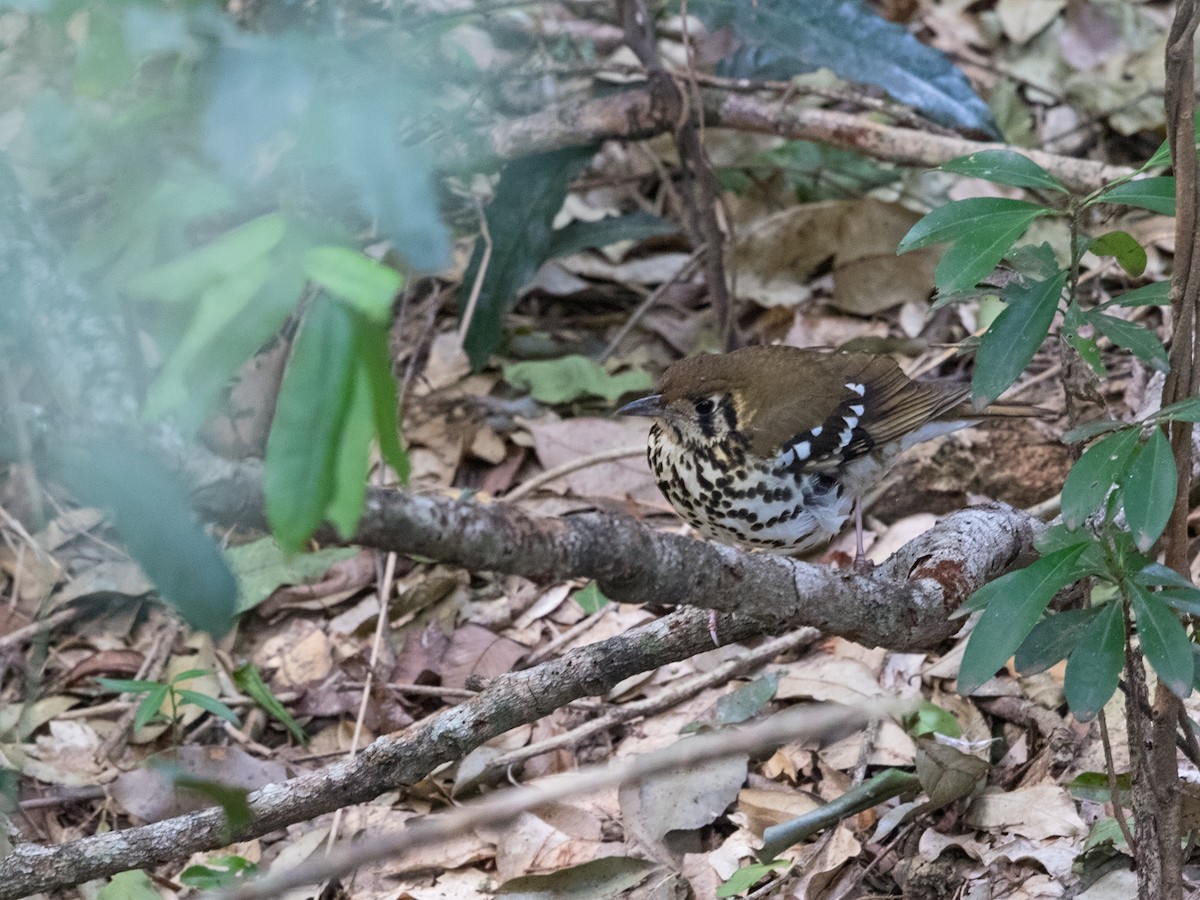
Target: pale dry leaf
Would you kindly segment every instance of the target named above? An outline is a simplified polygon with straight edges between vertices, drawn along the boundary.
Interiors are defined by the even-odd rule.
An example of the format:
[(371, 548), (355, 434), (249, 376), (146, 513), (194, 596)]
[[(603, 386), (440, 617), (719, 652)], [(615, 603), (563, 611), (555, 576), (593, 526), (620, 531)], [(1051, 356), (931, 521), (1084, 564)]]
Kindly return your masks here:
[(772, 790), (748, 787), (739, 792), (737, 800), (737, 810), (745, 816), (746, 825), (753, 833), (760, 834), (768, 827), (785, 822), (805, 814), (823, 805), (820, 800), (807, 792), (795, 790)]
[(1016, 44), (1021, 45), (1027, 42), (1050, 24), (1066, 6), (1066, 0), (998, 0), (995, 10), (996, 16), (1008, 38)]
[(824, 201), (793, 206), (741, 224), (738, 229), (734, 250), (734, 259), (738, 275), (738, 294), (763, 306), (796, 306), (811, 295), (806, 283), (814, 272), (839, 251), (839, 236), (844, 218), (854, 208), (854, 203), (845, 201)]
[[(468, 830), (431, 844), (415, 847), (372, 864), (371, 869), (375, 875), (391, 878), (425, 870), (452, 870), (491, 860), (496, 852), (493, 843)], [(408, 827), (424, 818), (416, 815), (410, 810), (393, 809), (390, 805), (371, 804), (347, 809), (344, 819), (345, 825), (342, 840), (348, 841), (358, 836), (377, 837), (402, 834)]]
[(315, 628), (297, 642), (283, 644), (278, 649), (278, 666), (275, 676), (277, 683), (285, 689), (298, 689), (321, 682), (329, 675), (333, 667), (332, 649), (328, 636), (321, 630)]
[(823, 900), (825, 889), (834, 879), (837, 873), (848, 861), (857, 857), (862, 852), (862, 846), (845, 824), (839, 824), (829, 837), (814, 844), (820, 849), (811, 859), (805, 860), (796, 869), (804, 873), (797, 884), (793, 889), (794, 895), (799, 900)]
[[(889, 720), (884, 720), (879, 727), (869, 758), (869, 764), (873, 766), (889, 766), (904, 767), (911, 766), (915, 758), (916, 748), (912, 738), (897, 724)], [(860, 756), (862, 745), (862, 734), (849, 736), (827, 746), (819, 752), (820, 758), (832, 768), (844, 771), (853, 770)]]
[(1075, 802), (1063, 787), (1047, 784), (1010, 791), (987, 790), (972, 802), (966, 813), (965, 820), (969, 826), (987, 831), (1014, 834), (1035, 839), (1041, 839), (1062, 836), (1079, 838), (1086, 834), (1086, 828), (1076, 808)]
[(822, 655), (805, 659), (787, 666), (785, 672), (780, 678), (776, 694), (776, 700), (801, 699), (810, 699), (821, 702), (834, 702), (855, 707), (885, 694), (876, 677), (863, 663), (854, 660), (833, 658)]
[(107, 560), (99, 563), (82, 572), (52, 598), (53, 606), (57, 608), (77, 598), (100, 593), (114, 593), (132, 597), (142, 596), (153, 590), (153, 586), (137, 564), (129, 560)]
[(79, 698), (67, 695), (52, 695), (40, 699), (30, 704), (0, 704), (0, 734), (6, 737), (17, 737), (16, 730), (20, 726), (22, 739), (34, 734), (46, 723), (56, 718), (62, 713), (77, 706), (83, 701)]
[[(623, 855), (626, 850), (621, 843), (602, 841), (598, 821), (593, 832), (580, 836), (563, 830), (561, 820), (552, 822), (532, 813), (521, 813), (500, 835), (496, 850), (496, 874), (500, 880), (505, 881), (522, 875), (554, 871), (603, 857)], [(579, 816), (589, 818), (581, 811), (576, 811)]]
[(736, 800), (747, 774), (748, 757), (740, 756), (695, 765), (683, 770), (649, 778), (640, 783), (623, 786), (620, 793), (625, 826), (650, 848), (657, 848), (669, 831), (697, 829), (710, 823)]
[(862, 338), (885, 338), (889, 333), (887, 324), (879, 319), (868, 319), (856, 316), (834, 314), (824, 309), (814, 309), (807, 305), (797, 309), (793, 322), (782, 342), (795, 347), (838, 347), (852, 340)]
[(566, 270), (580, 277), (601, 281), (643, 285), (657, 285), (672, 281), (690, 261), (691, 255), (686, 253), (664, 253), (653, 256), (636, 258), (620, 263), (613, 263), (601, 256), (588, 253), (579, 253), (560, 258), (558, 262)]
[(494, 876), (490, 873), (473, 868), (465, 868), (422, 875), (411, 880), (394, 883), (390, 889), (380, 894), (378, 900), (466, 900), (490, 898), (494, 897)]
[(921, 216), (897, 204), (886, 203), (871, 197), (850, 203), (840, 221), (833, 271), (833, 293), (830, 304), (839, 310), (861, 316), (871, 316), (904, 304), (926, 301), (931, 293), (935, 269), (941, 254), (937, 248), (928, 248), (898, 256), (894, 248)]
[[(645, 446), (648, 424), (644, 421), (591, 417), (553, 421), (541, 419), (526, 423), (532, 436), (539, 461), (546, 470), (598, 453), (619, 448)], [(560, 492), (567, 490), (578, 497), (606, 497), (620, 500), (629, 497), (646, 501), (656, 500), (660, 496), (643, 452), (624, 459), (601, 463), (577, 470), (545, 486), (545, 490)]]
[(28, 748), (28, 755), (21, 770), (23, 774), (44, 782), (66, 787), (78, 787), (96, 784), (100, 779), (103, 768), (95, 757), (100, 746), (100, 738), (91, 725), (80, 721), (49, 721), (47, 734), (39, 735), (33, 745)]

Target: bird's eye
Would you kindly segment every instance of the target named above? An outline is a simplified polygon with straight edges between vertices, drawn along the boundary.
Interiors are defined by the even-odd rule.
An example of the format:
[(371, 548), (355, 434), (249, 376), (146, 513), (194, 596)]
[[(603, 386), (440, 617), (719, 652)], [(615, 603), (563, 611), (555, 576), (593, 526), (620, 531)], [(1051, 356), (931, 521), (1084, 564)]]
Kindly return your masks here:
[(714, 412), (716, 405), (714, 400), (710, 398), (705, 398), (696, 401), (694, 405), (697, 413), (702, 416), (707, 416)]

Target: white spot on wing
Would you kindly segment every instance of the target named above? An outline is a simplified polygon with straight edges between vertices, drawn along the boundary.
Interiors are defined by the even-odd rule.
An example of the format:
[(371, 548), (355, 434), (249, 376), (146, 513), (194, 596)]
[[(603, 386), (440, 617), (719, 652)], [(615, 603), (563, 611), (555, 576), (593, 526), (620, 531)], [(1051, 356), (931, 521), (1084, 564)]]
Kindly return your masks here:
[(858, 426), (859, 418), (855, 415), (843, 417), (847, 430), (851, 430)]
[(863, 404), (853, 404), (848, 407), (849, 411), (856, 416), (862, 416), (864, 412), (865, 408)]
[(853, 382), (844, 384), (846, 388), (860, 396), (865, 395), (865, 386), (860, 383), (851, 383)]
[(823, 426), (818, 426), (813, 428), (809, 433), (811, 437), (815, 438), (820, 436), (823, 430)]
[(795, 446), (793, 451), (797, 461), (803, 461), (808, 459), (811, 453), (811, 445), (809, 441), (803, 441)]

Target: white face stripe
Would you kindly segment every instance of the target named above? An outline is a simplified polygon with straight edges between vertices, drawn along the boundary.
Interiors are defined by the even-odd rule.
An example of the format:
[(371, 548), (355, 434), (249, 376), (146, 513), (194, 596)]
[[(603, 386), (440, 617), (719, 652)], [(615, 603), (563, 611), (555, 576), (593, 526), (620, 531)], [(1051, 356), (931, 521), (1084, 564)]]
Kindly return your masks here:
[(845, 387), (859, 396), (864, 396), (865, 392), (865, 386), (860, 383), (852, 383), (845, 383)]

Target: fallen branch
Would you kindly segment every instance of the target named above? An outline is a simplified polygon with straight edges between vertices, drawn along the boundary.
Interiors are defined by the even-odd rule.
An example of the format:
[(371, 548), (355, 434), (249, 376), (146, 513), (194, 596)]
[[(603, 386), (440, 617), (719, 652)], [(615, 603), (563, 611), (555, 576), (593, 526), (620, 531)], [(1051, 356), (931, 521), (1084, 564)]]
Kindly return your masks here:
[[(923, 168), (937, 166), (951, 159), (986, 149), (1012, 149), (1003, 143), (982, 142), (883, 124), (863, 115), (803, 107), (719, 87), (701, 88), (705, 127), (723, 127), (799, 140), (817, 141), (884, 161)], [(493, 152), (502, 157), (512, 158), (543, 151), (583, 145), (609, 139), (638, 140), (666, 133), (676, 126), (680, 112), (677, 98), (653, 83), (589, 101), (555, 106), (533, 115), (495, 125), (490, 135)], [(1088, 192), (1132, 171), (1128, 168), (1024, 148), (1021, 152), (1057, 177), (1072, 190)]]

